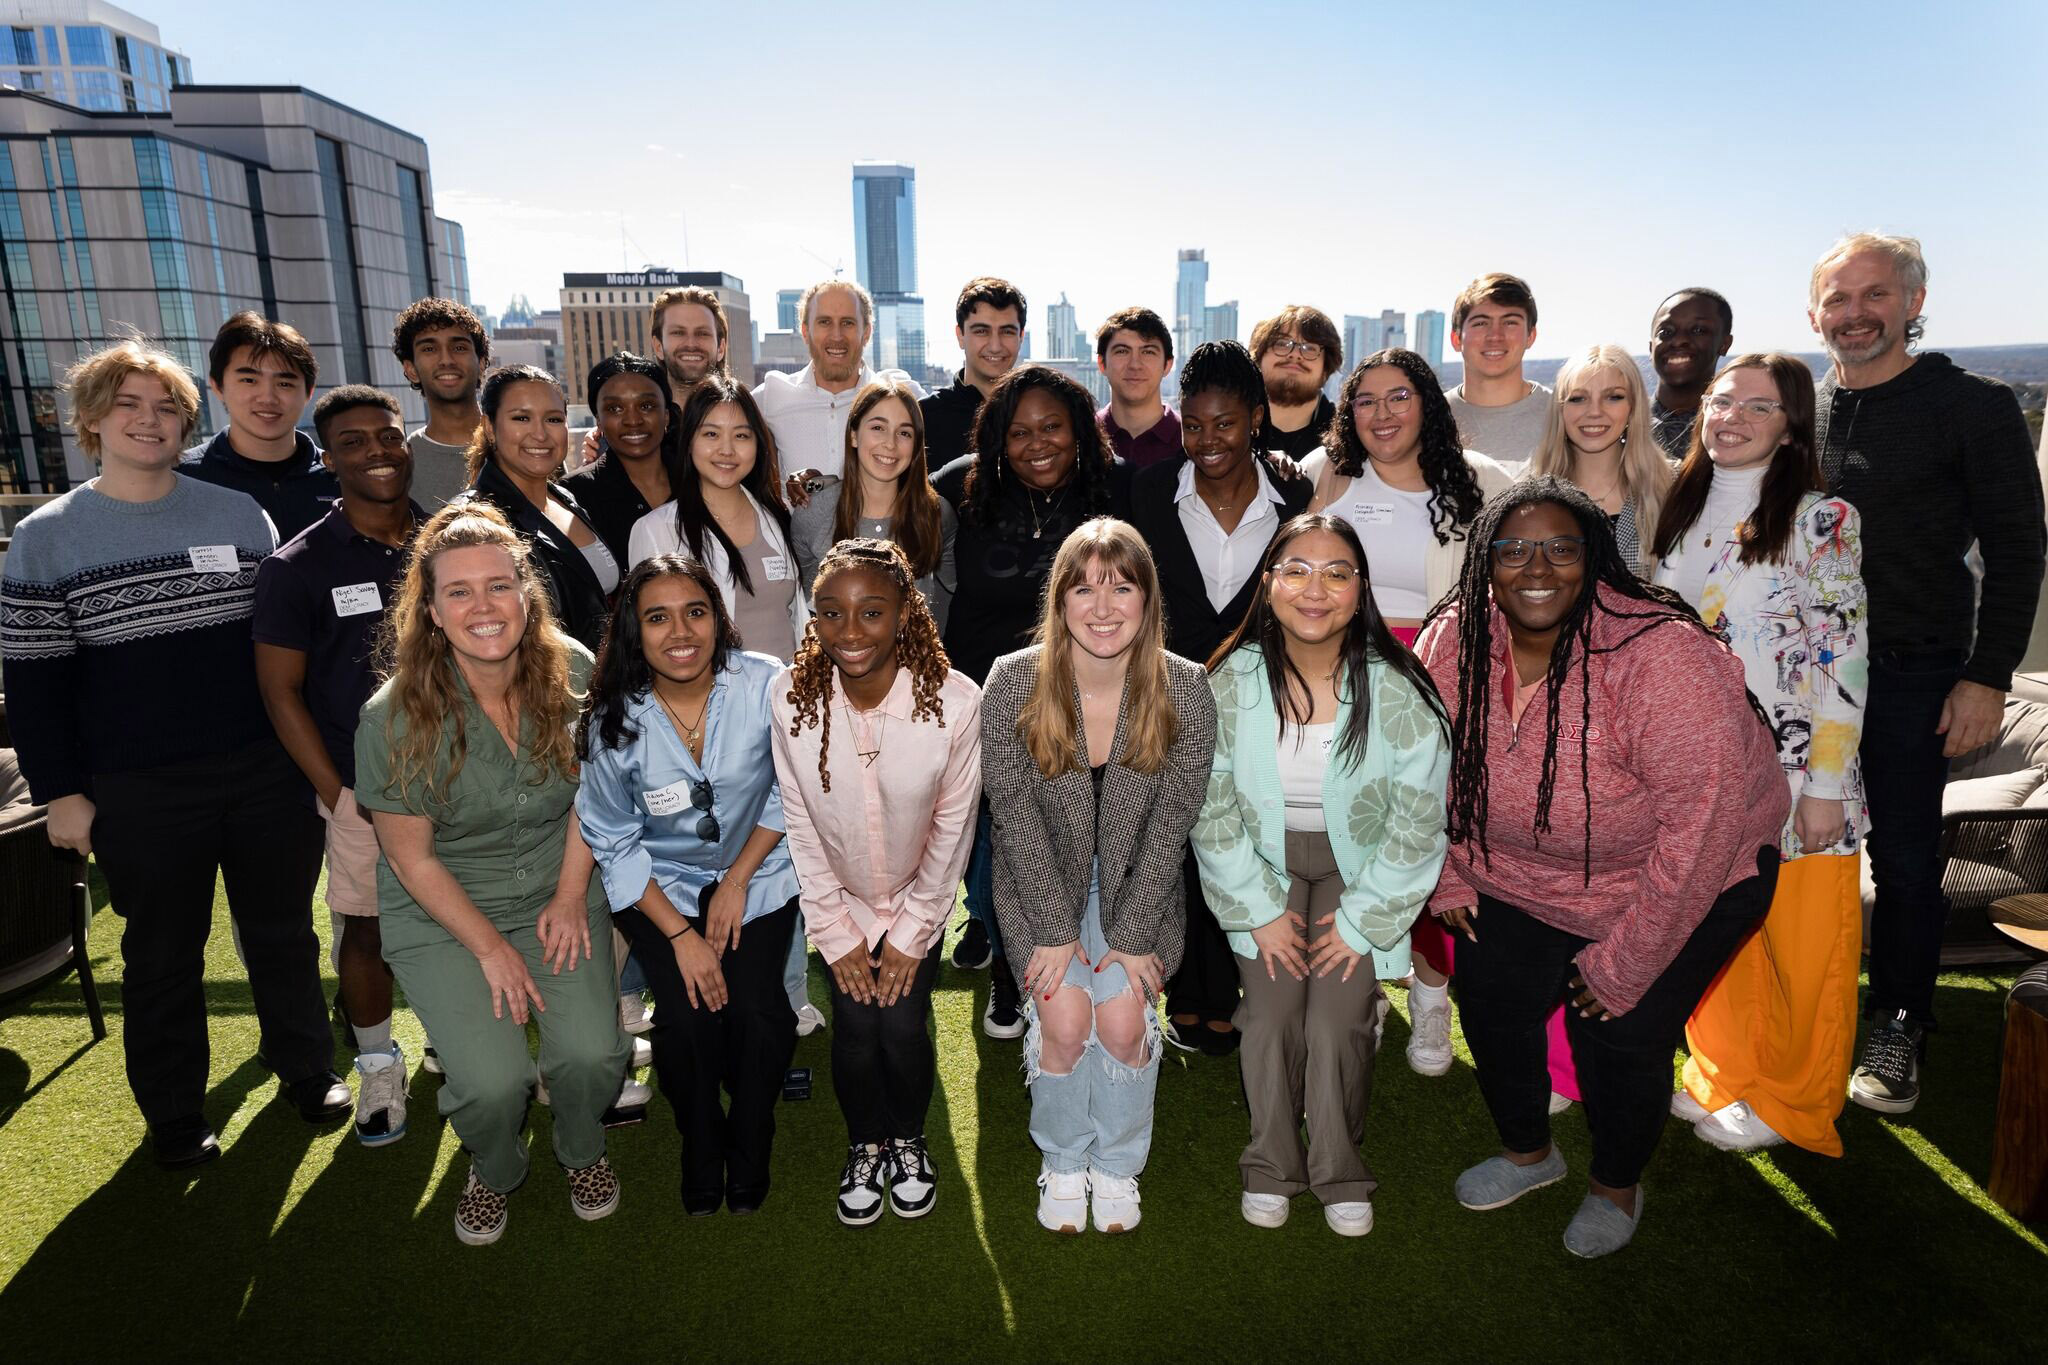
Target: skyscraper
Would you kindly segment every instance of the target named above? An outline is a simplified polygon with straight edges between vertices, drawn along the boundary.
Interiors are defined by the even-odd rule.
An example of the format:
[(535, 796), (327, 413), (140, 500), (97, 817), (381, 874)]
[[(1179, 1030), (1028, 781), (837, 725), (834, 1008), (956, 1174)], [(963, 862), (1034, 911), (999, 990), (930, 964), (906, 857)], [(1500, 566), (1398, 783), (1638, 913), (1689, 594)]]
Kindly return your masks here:
[(1204, 249), (1181, 249), (1178, 253), (1174, 327), (1175, 355), (1183, 358), (1206, 338), (1206, 288), (1208, 277), (1208, 267)]
[(1047, 342), (1047, 359), (1064, 359), (1085, 357), (1088, 353), (1085, 341), (1075, 322), (1075, 310), (1062, 291), (1059, 301), (1048, 308), (1045, 326)]
[(1234, 299), (1221, 304), (1204, 307), (1203, 341), (1238, 340), (1239, 324), (1239, 301)]
[(1443, 312), (1436, 310), (1424, 310), (1416, 315), (1414, 349), (1420, 353), (1433, 369), (1440, 369), (1442, 364), (1446, 318)]
[[(1356, 315), (1345, 315), (1343, 319), (1342, 334), (1345, 367), (1352, 368), (1378, 348), (1374, 341), (1375, 320)], [(1334, 381), (1338, 375), (1332, 375)]]
[(1379, 339), (1378, 346), (1388, 348), (1405, 348), (1407, 344), (1406, 314), (1389, 309), (1381, 313), (1378, 320)]
[(0, 35), (0, 83), (90, 110), (110, 112), (162, 112), (169, 109), (170, 86), (193, 83), (190, 59), (162, 46), (157, 26), (102, 0), (18, 0), (10, 8), (11, 34)]
[(857, 279), (874, 298), (876, 312), (868, 354), (869, 363), (876, 368), (899, 368), (921, 376), (925, 365), (924, 305), (917, 284), (914, 166), (892, 162), (858, 161), (853, 164), (853, 205)]
[(799, 325), (798, 312), (803, 290), (783, 289), (777, 291), (776, 297), (777, 319), (776, 330), (787, 331), (796, 331)]

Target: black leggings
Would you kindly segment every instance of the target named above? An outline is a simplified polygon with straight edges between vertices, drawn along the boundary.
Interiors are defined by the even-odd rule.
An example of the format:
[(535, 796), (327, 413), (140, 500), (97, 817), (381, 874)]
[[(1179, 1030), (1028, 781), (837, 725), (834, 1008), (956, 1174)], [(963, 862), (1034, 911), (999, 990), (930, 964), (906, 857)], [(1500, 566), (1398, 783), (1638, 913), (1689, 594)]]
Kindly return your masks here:
[(935, 1082), (935, 1050), (929, 1029), (930, 1001), (941, 953), (935, 940), (919, 966), (906, 993), (892, 1006), (858, 1003), (840, 990), (836, 977), (831, 978), (833, 1016), (831, 1053), (835, 1094), (846, 1119), (850, 1144), (871, 1144), (922, 1137)]

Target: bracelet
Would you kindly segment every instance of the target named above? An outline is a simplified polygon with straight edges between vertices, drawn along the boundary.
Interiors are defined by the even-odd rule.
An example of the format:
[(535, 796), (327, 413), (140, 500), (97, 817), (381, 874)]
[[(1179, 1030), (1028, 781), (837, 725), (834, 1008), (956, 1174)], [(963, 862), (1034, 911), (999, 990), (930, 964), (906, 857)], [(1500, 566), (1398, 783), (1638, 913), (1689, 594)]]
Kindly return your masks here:
[(672, 934), (666, 936), (671, 943), (692, 930), (692, 926), (686, 920), (682, 928)]

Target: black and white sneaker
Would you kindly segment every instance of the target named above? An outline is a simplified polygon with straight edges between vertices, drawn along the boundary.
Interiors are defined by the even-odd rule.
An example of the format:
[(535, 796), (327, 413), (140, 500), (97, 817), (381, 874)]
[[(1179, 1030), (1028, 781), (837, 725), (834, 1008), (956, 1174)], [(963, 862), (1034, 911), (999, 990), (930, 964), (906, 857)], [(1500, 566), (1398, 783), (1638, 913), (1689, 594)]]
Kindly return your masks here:
[(1019, 988), (1004, 959), (995, 959), (991, 977), (991, 985), (983, 1022), (983, 1031), (989, 1037), (1001, 1040), (1011, 1040), (1023, 1036), (1026, 1026), (1021, 1014)]
[(897, 1139), (891, 1144), (888, 1154), (888, 1193), (891, 1210), (899, 1217), (913, 1220), (930, 1212), (935, 1202), (936, 1187), (933, 1166), (922, 1137), (911, 1139)]
[(849, 1155), (840, 1182), (837, 1209), (839, 1221), (850, 1226), (867, 1226), (881, 1218), (887, 1201), (886, 1192), (888, 1169), (893, 1163), (893, 1150), (874, 1144), (854, 1144), (849, 1149)]
[(993, 957), (991, 941), (986, 928), (980, 920), (971, 916), (951, 955), (952, 966), (964, 970), (980, 970), (989, 967)]
[(1849, 1099), (1866, 1108), (1886, 1114), (1905, 1114), (1914, 1108), (1921, 1094), (1918, 1078), (1919, 1057), (1924, 1035), (1924, 1029), (1903, 1011), (1872, 1024), (1849, 1083)]

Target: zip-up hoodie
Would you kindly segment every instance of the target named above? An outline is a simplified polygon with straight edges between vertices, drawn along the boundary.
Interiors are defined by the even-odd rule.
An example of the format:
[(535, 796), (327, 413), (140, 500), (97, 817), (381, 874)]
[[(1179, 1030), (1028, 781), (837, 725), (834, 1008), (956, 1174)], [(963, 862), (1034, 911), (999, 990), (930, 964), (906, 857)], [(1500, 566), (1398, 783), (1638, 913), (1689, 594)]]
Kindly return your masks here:
[[(1874, 651), (1967, 651), (1962, 678), (2005, 691), (2028, 643), (2048, 553), (2041, 478), (2019, 404), (2006, 384), (1962, 370), (1942, 353), (1926, 353), (1891, 380), (1858, 391), (1840, 387), (1832, 368), (1817, 386), (1816, 439), (1828, 491), (1852, 504), (1861, 515), (1864, 540), (1863, 577), (1869, 593), (1869, 631)], [(1965, 557), (1975, 541), (1984, 564), (1980, 599)]]
[[(1669, 965), (1723, 890), (1757, 873), (1757, 851), (1775, 844), (1791, 803), (1773, 739), (1749, 702), (1742, 663), (1719, 641), (1683, 620), (1651, 625), (1595, 610), (1592, 631), (1590, 722), (1583, 719), (1579, 664), (1574, 660), (1560, 698), (1558, 752), (1547, 834), (1532, 827), (1543, 758), (1549, 686), (1540, 685), (1516, 726), (1510, 704), (1514, 679), (1505, 620), (1491, 605), (1492, 662), (1489, 696), (1487, 851), (1483, 858), (1476, 835), (1450, 849), (1431, 910), (1475, 905), (1480, 891), (1568, 934), (1592, 940), (1575, 958), (1595, 996), (1617, 1015), (1631, 1009)], [(1424, 630), (1417, 651), (1457, 718), (1458, 607), (1454, 604)], [(1579, 781), (1582, 749), (1589, 760), (1586, 783), (1594, 810), (1589, 881), (1585, 851), (1587, 796)], [(1601, 604), (1640, 610), (1603, 586)]]

